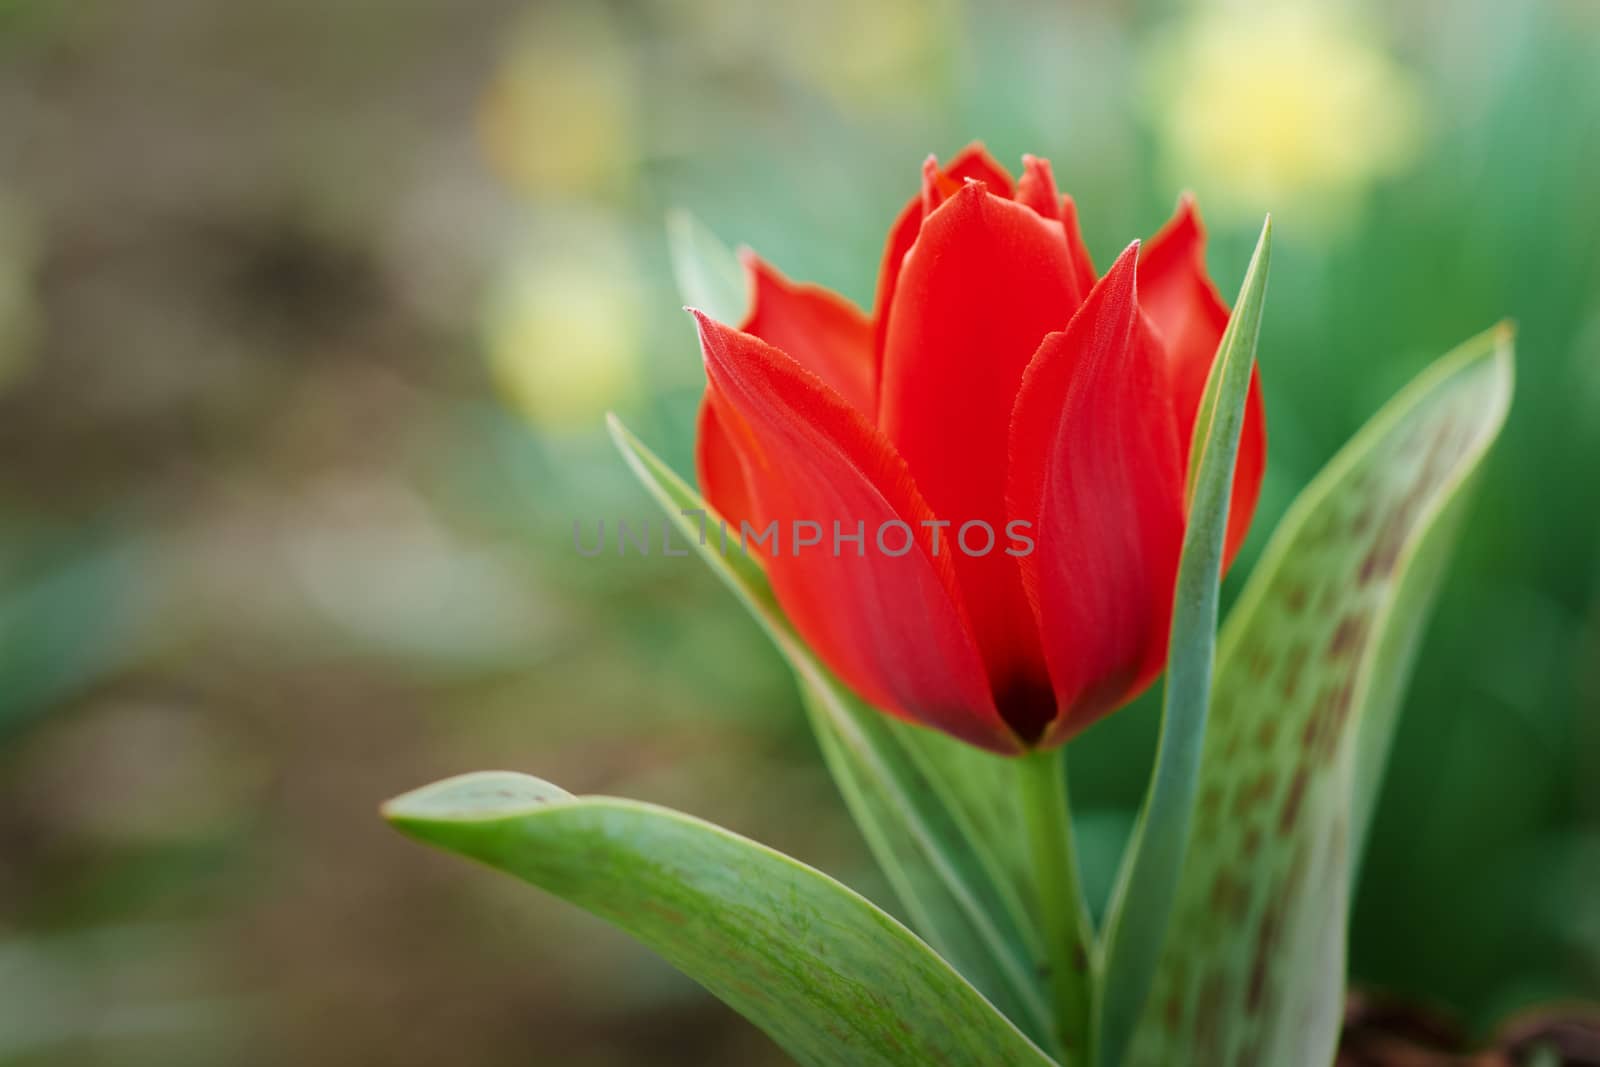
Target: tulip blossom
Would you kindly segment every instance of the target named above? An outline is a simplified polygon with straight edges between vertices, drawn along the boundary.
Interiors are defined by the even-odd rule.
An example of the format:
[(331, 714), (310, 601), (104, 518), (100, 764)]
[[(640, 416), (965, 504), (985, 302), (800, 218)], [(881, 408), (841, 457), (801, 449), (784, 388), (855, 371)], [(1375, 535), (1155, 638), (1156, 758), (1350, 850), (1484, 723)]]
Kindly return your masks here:
[[(791, 282), (751, 253), (744, 256), (753, 294), (747, 317), (735, 327), (695, 312), (708, 380), (698, 435), (697, 466), (704, 495), (734, 529), (812, 525), (846, 537), (831, 550), (754, 552), (787, 616), (820, 658), (869, 703), (1001, 754), (1056, 746), (1147, 689), (1164, 665), (1175, 580), (1185, 524), (1185, 479), (1197, 408), (1229, 311), (1205, 272), (1203, 230), (1192, 200), (1143, 248), (1135, 241), (1099, 276), (1083, 244), (1073, 200), (1058, 194), (1047, 162), (1027, 156), (1018, 182), (976, 145), (942, 167), (929, 159), (920, 189), (890, 230), (871, 316), (825, 288)], [(1264, 467), (1265, 435), (1259, 384), (1252, 379), (1234, 482), (1224, 561), (1231, 562), (1248, 530)]]

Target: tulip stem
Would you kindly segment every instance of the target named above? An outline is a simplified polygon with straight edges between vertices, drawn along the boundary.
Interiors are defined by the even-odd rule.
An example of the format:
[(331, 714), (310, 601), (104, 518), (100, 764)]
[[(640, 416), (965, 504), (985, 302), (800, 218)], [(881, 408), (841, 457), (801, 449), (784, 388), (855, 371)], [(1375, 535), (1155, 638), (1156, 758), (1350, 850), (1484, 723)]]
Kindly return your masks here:
[(1083, 899), (1067, 790), (1064, 746), (1031, 754), (1018, 761), (1023, 808), (1032, 859), (1044, 945), (1043, 959), (1038, 962), (1038, 971), (1050, 988), (1053, 998), (1057, 1036), (1073, 1067), (1092, 1063), (1090, 1008), (1092, 997), (1094, 940), (1092, 922)]

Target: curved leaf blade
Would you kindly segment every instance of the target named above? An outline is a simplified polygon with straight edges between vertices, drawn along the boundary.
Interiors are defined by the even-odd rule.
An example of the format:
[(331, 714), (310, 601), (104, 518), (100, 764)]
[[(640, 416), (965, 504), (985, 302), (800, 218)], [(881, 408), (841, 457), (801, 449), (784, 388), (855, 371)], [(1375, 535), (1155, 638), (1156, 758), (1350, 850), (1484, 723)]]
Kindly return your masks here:
[(744, 319), (749, 303), (748, 281), (736, 255), (702, 224), (686, 211), (674, 210), (668, 214), (667, 223), (669, 248), (675, 280), (686, 303), (705, 312), (720, 322), (739, 325)]
[(1189, 480), (1189, 512), (1176, 584), (1159, 745), (1151, 782), (1108, 908), (1094, 1047), (1098, 1064), (1119, 1065), (1150, 990), (1171, 916), (1194, 808), (1211, 697), (1221, 565), (1235, 465), (1263, 307), (1270, 260), (1271, 219), (1263, 227), (1209, 375), (1194, 429)]
[(1199, 802), (1167, 942), (1127, 1060), (1136, 1065), (1326, 1064), (1334, 1055), (1343, 1003), (1346, 929), (1353, 867), (1387, 741), (1418, 634), (1438, 581), (1470, 477), (1497, 434), (1510, 402), (1511, 332), (1504, 326), (1469, 342), (1436, 364), (1384, 408), (1339, 454), (1295, 502), (1279, 527), (1222, 634), (1211, 724), (1205, 740)]
[(1049, 1011), (1036, 978), (1040, 952), (1025, 893), (1025, 862), (1018, 854), (1015, 772), (1003, 759), (894, 719), (864, 704), (816, 658), (787, 621), (759, 567), (739, 549), (734, 534), (728, 551), (722, 551), (717, 515), (702, 498), (613, 417), (608, 422), (615, 443), (648, 492), (768, 633), (795, 673), (822, 751), (852, 814), (915, 927), (947, 959), (1030, 1037), (1045, 1043), (1050, 1032)]
[(701, 820), (653, 805), (605, 797), (577, 798), (539, 779), (505, 772), (486, 772), (443, 781), (390, 801), (384, 813), (397, 828), (422, 841), (470, 857), (523, 879), (614, 923), (645, 943), (767, 1033), (801, 1063), (814, 1067), (899, 1067), (937, 1062), (958, 1067), (1048, 1066), (1052, 1062), (908, 929), (848, 888), (798, 861)]
[(1017, 797), (1013, 770), (1004, 759), (894, 720), (867, 706), (835, 680), (820, 686), (802, 674), (798, 679), (826, 761), (856, 822), (917, 929), (1034, 1040), (1051, 1045), (1047, 1006), (1036, 980), (1043, 953), (1015, 880), (1008, 850), (1020, 822), (1011, 822), (1003, 833), (1006, 802)]

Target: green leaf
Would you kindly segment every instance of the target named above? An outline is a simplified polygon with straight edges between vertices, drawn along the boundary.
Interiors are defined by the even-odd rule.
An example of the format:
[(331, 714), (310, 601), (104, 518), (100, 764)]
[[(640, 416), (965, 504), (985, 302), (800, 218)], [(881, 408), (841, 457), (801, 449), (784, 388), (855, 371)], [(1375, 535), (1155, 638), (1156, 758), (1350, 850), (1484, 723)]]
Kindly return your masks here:
[(390, 801), (384, 813), (397, 828), (422, 841), (476, 859), (541, 887), (614, 923), (647, 944), (763, 1030), (801, 1063), (818, 1067), (899, 1067), (927, 1064), (1049, 1067), (1050, 1061), (949, 966), (898, 922), (850, 889), (789, 857), (698, 819), (652, 805), (607, 797), (577, 798), (537, 778), (490, 771), (447, 780)]
[(673, 271), (681, 295), (688, 305), (700, 309), (718, 321), (736, 325), (744, 320), (750, 299), (746, 275), (736, 256), (688, 212), (675, 210), (668, 214), (667, 222), (669, 246)]
[(1004, 851), (1021, 821), (1003, 824), (1007, 802), (1018, 796), (1013, 767), (1002, 758), (890, 718), (864, 704), (834, 678), (821, 685), (800, 674), (801, 689), (824, 756), (859, 826), (917, 929), (1032, 1038), (1050, 1046), (1049, 1010), (1035, 977), (1042, 950), (1018, 890), (1027, 874), (1007, 875)]
[(612, 417), (609, 426), (617, 446), (649, 492), (768, 633), (795, 672), (823, 753), (852, 813), (915, 926), (931, 944), (1027, 1034), (1044, 1044), (1050, 1031), (1049, 1011), (1034, 975), (1041, 953), (1024, 894), (1027, 865), (1021, 849), (1015, 770), (1007, 761), (922, 728), (904, 724), (864, 704), (811, 653), (778, 606), (761, 569), (738, 548), (736, 534), (730, 534), (730, 550), (722, 551), (718, 517), (706, 502)]
[(1334, 1054), (1343, 1002), (1346, 933), (1352, 874), (1411, 657), (1464, 501), (1464, 489), (1504, 421), (1512, 385), (1511, 331), (1503, 326), (1468, 343), (1427, 371), (1368, 424), (1301, 495), (1282, 521), (1221, 636), (1210, 726), (1205, 739), (1197, 809), (1167, 940), (1126, 1061), (1134, 1065), (1327, 1064)]
[(1270, 256), (1271, 218), (1265, 223), (1208, 378), (1194, 430), (1189, 488), (1189, 514), (1176, 583), (1159, 746), (1151, 783), (1107, 912), (1102, 981), (1094, 1047), (1098, 1063), (1112, 1067), (1119, 1064), (1151, 987), (1172, 911), (1193, 813), (1211, 693), (1220, 575), (1234, 470), (1263, 307)]

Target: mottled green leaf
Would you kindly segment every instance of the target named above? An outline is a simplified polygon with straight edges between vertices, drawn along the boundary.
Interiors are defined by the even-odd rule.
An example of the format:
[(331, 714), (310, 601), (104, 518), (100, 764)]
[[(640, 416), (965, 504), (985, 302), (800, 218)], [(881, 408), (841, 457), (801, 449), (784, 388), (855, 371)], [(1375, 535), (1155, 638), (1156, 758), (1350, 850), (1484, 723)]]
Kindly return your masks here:
[(1194, 809), (1211, 696), (1220, 575), (1235, 465), (1263, 307), (1270, 259), (1271, 219), (1264, 225), (1229, 322), (1214, 359), (1195, 424), (1188, 484), (1189, 514), (1176, 583), (1159, 746), (1151, 782), (1108, 910), (1094, 1044), (1096, 1063), (1118, 1065), (1152, 985), (1170, 919)]
[(389, 802), (384, 813), (395, 826), (419, 840), (476, 859), (541, 887), (619, 926), (649, 946), (762, 1029), (801, 1063), (813, 1067), (906, 1067), (924, 1064), (979, 1067), (1049, 1067), (1051, 1061), (936, 954), (897, 921), (845, 886), (787, 856), (698, 819), (648, 804), (605, 797), (580, 798), (526, 775), (490, 771), (440, 782)]
[(760, 568), (738, 548), (734, 534), (724, 552), (716, 512), (614, 418), (609, 425), (617, 445), (646, 488), (767, 631), (796, 674), (823, 753), (858, 824), (918, 931), (1024, 1031), (1042, 1042), (1049, 1032), (1048, 1011), (1035, 976), (1039, 950), (1022, 887), (1026, 882), (1014, 768), (1006, 761), (930, 731), (899, 722), (865, 705), (814, 656), (781, 611)]
[(1502, 423), (1511, 396), (1511, 334), (1503, 327), (1470, 342), (1434, 366), (1386, 407), (1307, 488), (1285, 516), (1222, 634), (1194, 822), (1160, 965), (1126, 1061), (1139, 1067), (1230, 1064), (1315, 1065), (1331, 1062), (1342, 1010), (1351, 872), (1415, 642), (1463, 502), (1463, 490)]
[(674, 275), (682, 297), (688, 305), (699, 309), (721, 322), (737, 325), (744, 320), (749, 302), (748, 285), (744, 271), (735, 255), (688, 212), (676, 210), (669, 213), (667, 221), (669, 247)]

